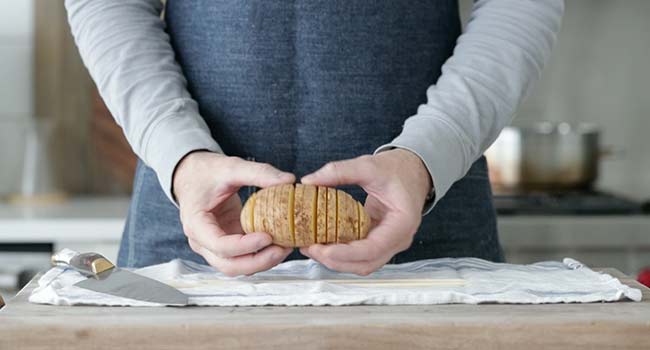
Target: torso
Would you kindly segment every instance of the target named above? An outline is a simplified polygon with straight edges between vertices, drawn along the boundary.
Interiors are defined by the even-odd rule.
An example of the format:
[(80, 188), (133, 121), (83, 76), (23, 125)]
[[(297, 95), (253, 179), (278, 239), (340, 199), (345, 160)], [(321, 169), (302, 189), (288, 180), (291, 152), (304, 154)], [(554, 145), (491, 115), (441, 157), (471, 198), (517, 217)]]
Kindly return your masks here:
[[(167, 0), (166, 16), (168, 29), (177, 58), (187, 78), (189, 91), (196, 100), (214, 138), (226, 153), (272, 164), (299, 177), (317, 169), (329, 161), (349, 158), (371, 153), (379, 146), (390, 141), (400, 133), (404, 120), (415, 113), (418, 106), (426, 101), (426, 89), (438, 79), (442, 64), (451, 55), (460, 30), (457, 3), (453, 0), (433, 0), (403, 1), (381, 0), (276, 1), (264, 0)], [(453, 254), (478, 256), (494, 260), (501, 259), (484, 160), (479, 160), (469, 172), (475, 177), (460, 180), (431, 214), (425, 217), (411, 252), (396, 261)], [(345, 188), (358, 200), (364, 201), (365, 193), (357, 187)], [(251, 189), (244, 189), (239, 193), (245, 200)], [(454, 195), (465, 199), (444, 209), (454, 202)]]

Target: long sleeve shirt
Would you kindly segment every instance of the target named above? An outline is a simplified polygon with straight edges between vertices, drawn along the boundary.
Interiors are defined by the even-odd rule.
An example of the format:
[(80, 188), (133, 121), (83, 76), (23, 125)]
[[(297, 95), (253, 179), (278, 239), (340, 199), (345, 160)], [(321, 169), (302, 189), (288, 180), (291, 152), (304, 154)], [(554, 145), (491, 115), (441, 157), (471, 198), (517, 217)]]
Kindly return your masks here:
[[(455, 182), (464, 176), (472, 164), (496, 138), (502, 129), (510, 123), (518, 106), (538, 78), (556, 40), (564, 8), (563, 0), (479, 0), (474, 3), (469, 22), (458, 40), (453, 54), (442, 67), (442, 75), (426, 90), (427, 101), (418, 108), (416, 114), (407, 118), (400, 134), (377, 149), (375, 153), (395, 147), (411, 150), (421, 158), (431, 177), (436, 195), (424, 210), (428, 213)], [(173, 202), (172, 177), (177, 164), (189, 152), (196, 150), (222, 151), (199, 112), (197, 104), (189, 94), (181, 68), (174, 58), (174, 52), (160, 16), (163, 6), (160, 0), (66, 0), (69, 22), (82, 58), (110, 111), (124, 131), (127, 139), (136, 154), (157, 173), (162, 188)]]

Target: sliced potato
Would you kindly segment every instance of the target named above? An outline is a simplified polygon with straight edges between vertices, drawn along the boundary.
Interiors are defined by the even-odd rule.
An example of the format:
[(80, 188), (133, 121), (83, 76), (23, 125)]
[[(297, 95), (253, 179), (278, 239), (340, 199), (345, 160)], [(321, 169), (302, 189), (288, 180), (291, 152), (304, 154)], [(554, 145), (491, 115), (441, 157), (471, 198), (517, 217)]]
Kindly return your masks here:
[(255, 199), (256, 193), (253, 193), (245, 203), (242, 209), (240, 216), (240, 221), (242, 228), (244, 232), (254, 232), (253, 212), (255, 203)]
[(299, 184), (285, 184), (262, 189), (253, 194), (243, 206), (240, 218), (242, 228), (246, 233), (257, 232), (267, 232), (273, 237), (273, 243), (286, 247), (300, 247), (307, 246), (317, 243), (344, 243), (366, 237), (371, 224), (369, 216), (361, 204), (354, 200), (350, 195), (343, 191), (330, 188)]
[(255, 195), (255, 200), (253, 212), (254, 232), (268, 232), (266, 224), (267, 221), (266, 216), (266, 211), (268, 195), (268, 189), (262, 189), (257, 191)]
[(316, 219), (316, 243), (327, 243), (327, 192), (328, 192), (326, 187), (319, 186), (317, 189)]
[(277, 188), (275, 185), (274, 187), (270, 187), (265, 190), (268, 192), (267, 197), (267, 203), (265, 209), (266, 214), (265, 215), (266, 224), (267, 229), (266, 233), (273, 232), (274, 228), (274, 207), (275, 193)]
[(315, 218), (316, 200), (316, 186), (308, 185), (296, 184), (294, 208), (294, 222), (296, 246), (299, 247), (308, 246), (315, 243), (316, 217)]
[(285, 215), (287, 219), (289, 226), (289, 230), (291, 237), (292, 247), (296, 247), (295, 228), (295, 219), (294, 215), (295, 209), (295, 185), (291, 185), (289, 188), (288, 199), (289, 203), (287, 211)]
[(331, 188), (327, 188), (327, 214), (326, 212), (327, 220), (326, 226), (327, 228), (327, 232), (326, 243), (336, 243), (337, 239), (337, 194), (336, 189)]
[(290, 188), (294, 185), (281, 185), (277, 187), (273, 203), (273, 233), (274, 243), (283, 246), (293, 246), (293, 238), (289, 226), (288, 216), (286, 213), (288, 212)]
[(301, 184), (295, 184), (294, 205), (294, 234), (296, 247), (306, 246), (305, 236), (308, 234), (310, 222), (310, 213), (309, 208), (305, 208), (305, 203), (304, 199), (305, 195), (305, 186)]
[(286, 212), (286, 208), (282, 209), (280, 205), (282, 194), (283, 186), (275, 186), (270, 188), (269, 208), (267, 208), (267, 212), (270, 213), (269, 224), (271, 228), (269, 232), (272, 236), (274, 244), (283, 245), (291, 244), (291, 241), (287, 242), (284, 237), (282, 233), (282, 225), (285, 217), (280, 214)]
[(303, 205), (304, 213), (308, 214), (307, 223), (308, 221), (308, 229), (303, 239), (305, 247), (316, 243), (317, 239), (316, 238), (317, 214), (316, 210), (317, 208), (317, 186), (309, 185), (304, 185), (304, 193), (303, 197), (304, 203)]
[(359, 208), (359, 218), (358, 222), (359, 226), (359, 239), (364, 239), (367, 237), (370, 227), (370, 218), (363, 205), (359, 202), (357, 202), (357, 204)]
[(337, 190), (338, 209), (337, 220), (337, 230), (338, 234), (337, 239), (337, 243), (346, 243), (357, 239), (356, 220), (357, 222), (357, 202), (348, 194), (340, 190)]

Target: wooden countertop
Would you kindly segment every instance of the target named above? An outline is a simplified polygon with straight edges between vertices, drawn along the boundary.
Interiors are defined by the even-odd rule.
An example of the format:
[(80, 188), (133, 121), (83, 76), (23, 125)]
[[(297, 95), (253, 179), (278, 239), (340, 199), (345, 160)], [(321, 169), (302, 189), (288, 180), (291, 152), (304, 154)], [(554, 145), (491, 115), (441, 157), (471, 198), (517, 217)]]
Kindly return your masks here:
[(529, 350), (557, 347), (579, 349), (648, 349), (650, 345), (650, 290), (613, 269), (602, 269), (627, 284), (643, 290), (644, 302), (534, 305), (462, 305), (394, 306), (304, 307), (219, 307), (151, 308), (67, 307), (29, 304), (26, 299), (35, 284), (34, 280), (0, 311), (0, 349), (123, 349), (127, 348), (148, 349), (182, 348), (187, 349), (250, 349), (262, 347), (284, 349), (329, 348), (364, 349), (498, 349), (525, 348)]

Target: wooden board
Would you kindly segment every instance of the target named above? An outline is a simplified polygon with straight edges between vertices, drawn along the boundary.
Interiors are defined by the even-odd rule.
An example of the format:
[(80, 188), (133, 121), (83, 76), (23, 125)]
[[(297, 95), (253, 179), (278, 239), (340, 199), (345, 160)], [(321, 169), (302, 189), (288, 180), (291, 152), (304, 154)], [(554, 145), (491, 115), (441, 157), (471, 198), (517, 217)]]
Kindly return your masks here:
[(0, 312), (0, 349), (120, 349), (124, 348), (155, 349), (183, 348), (192, 349), (242, 349), (265, 348), (290, 349), (322, 348), (369, 349), (505, 349), (524, 348), (528, 350), (553, 348), (592, 349), (647, 349), (650, 339), (650, 291), (614, 270), (606, 269), (607, 273), (617, 276), (626, 284), (643, 289), (644, 301), (639, 303), (629, 302), (582, 304), (524, 305), (442, 305), (418, 306), (283, 307), (210, 307), (164, 308), (67, 307), (28, 304), (26, 298), (37, 283), (32, 282)]

